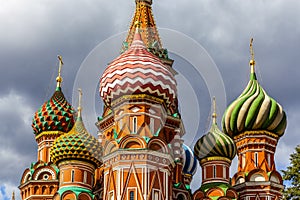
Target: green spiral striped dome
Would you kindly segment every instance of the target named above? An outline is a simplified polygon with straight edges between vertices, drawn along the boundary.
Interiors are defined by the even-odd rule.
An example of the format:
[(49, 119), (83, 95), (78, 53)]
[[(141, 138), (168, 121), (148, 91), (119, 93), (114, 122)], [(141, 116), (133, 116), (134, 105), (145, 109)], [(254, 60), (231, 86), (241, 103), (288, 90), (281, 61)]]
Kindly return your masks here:
[(283, 135), (287, 124), (286, 115), (281, 106), (275, 100), (268, 96), (257, 80), (256, 75), (254, 71), (254, 66), (252, 66), (250, 80), (246, 88), (240, 96), (228, 107), (223, 116), (222, 124), (224, 132), (230, 136), (233, 137), (245, 131), (256, 130), (264, 130), (269, 131), (279, 136), (279, 137)]
[(213, 123), (209, 132), (205, 135), (200, 138), (196, 143), (194, 147), (194, 153), (200, 161), (205, 158), (210, 157), (218, 156), (219, 157), (225, 157), (231, 160), (235, 157), (236, 153), (236, 147), (234, 141), (228, 136), (222, 132), (221, 132), (216, 123)]
[(32, 125), (33, 130), (36, 136), (37, 137), (41, 132), (46, 131), (56, 131), (69, 132), (72, 128), (75, 122), (73, 115), (74, 111), (72, 107), (67, 101), (65, 98), (64, 94), (62, 92), (60, 87), (57, 87), (55, 92), (52, 96), (50, 100), (44, 103), (35, 114), (33, 118)]
[(66, 134), (62, 135), (56, 139), (51, 149), (50, 153), (52, 161), (56, 164), (64, 160), (70, 159), (77, 160), (86, 160), (96, 165), (94, 166), (100, 166), (101, 162), (101, 148), (100, 144), (96, 138), (89, 134), (84, 125), (80, 116), (75, 123), (75, 124), (71, 131)]

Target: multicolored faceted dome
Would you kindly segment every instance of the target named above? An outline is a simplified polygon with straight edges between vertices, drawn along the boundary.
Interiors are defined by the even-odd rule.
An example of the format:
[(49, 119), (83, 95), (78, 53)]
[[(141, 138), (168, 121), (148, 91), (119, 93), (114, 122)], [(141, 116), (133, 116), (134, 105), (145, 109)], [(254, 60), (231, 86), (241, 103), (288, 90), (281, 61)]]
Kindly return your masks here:
[(45, 102), (39, 109), (35, 114), (33, 118), (32, 127), (36, 136), (37, 137), (41, 132), (46, 131), (58, 131), (67, 132), (71, 130), (74, 124), (74, 116), (73, 118), (74, 111), (71, 105), (66, 100), (64, 95), (61, 90), (61, 87), (57, 87), (55, 92), (49, 101)]
[(101, 146), (97, 139), (88, 133), (82, 121), (81, 117), (78, 117), (77, 121), (71, 131), (66, 134), (62, 135), (58, 138), (54, 142), (50, 152), (51, 158), (54, 163), (57, 164), (62, 161), (68, 159), (73, 159), (86, 160), (96, 165), (94, 166), (100, 166), (101, 162)]
[(186, 174), (194, 175), (197, 169), (197, 160), (195, 156), (194, 155), (193, 151), (187, 145), (183, 144), (182, 146), (183, 150), (183, 155), (182, 153), (183, 159), (183, 172)]
[(282, 108), (280, 104), (270, 97), (266, 93), (257, 80), (254, 68), (254, 62), (252, 62), (251, 67), (251, 71), (250, 80), (246, 88), (240, 96), (229, 106), (224, 114), (222, 122), (223, 129), (225, 133), (232, 137), (236, 136), (241, 133), (245, 131), (254, 130), (264, 130), (269, 131), (279, 136), (279, 137), (283, 135), (287, 124), (286, 115)]
[(129, 49), (122, 54), (111, 63), (106, 69), (100, 81), (100, 95), (105, 103), (109, 106), (116, 99), (124, 95), (141, 94), (147, 94), (164, 100), (167, 105), (168, 105), (174, 102), (177, 96), (176, 81), (173, 75), (166, 65), (163, 64), (160, 59), (148, 51), (143, 42), (140, 34), (137, 29), (134, 39)]
[(212, 125), (210, 131), (205, 135), (200, 138), (197, 142), (194, 147), (194, 152), (197, 157), (200, 161), (205, 158), (210, 157), (225, 157), (231, 160), (235, 157), (236, 153), (236, 147), (234, 141), (228, 136), (219, 130), (219, 129), (216, 123), (212, 123)]

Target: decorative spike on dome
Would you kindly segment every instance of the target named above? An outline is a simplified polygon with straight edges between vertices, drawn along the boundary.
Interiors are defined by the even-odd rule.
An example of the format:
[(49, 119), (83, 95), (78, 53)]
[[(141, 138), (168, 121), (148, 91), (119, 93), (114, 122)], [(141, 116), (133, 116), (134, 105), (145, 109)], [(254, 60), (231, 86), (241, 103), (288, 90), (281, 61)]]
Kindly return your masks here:
[(143, 40), (145, 45), (148, 48), (152, 47), (153, 43), (156, 43), (159, 49), (162, 49), (162, 46), (158, 31), (155, 22), (153, 15), (151, 6), (152, 4), (152, 0), (136, 0), (136, 8), (129, 30), (127, 37), (125, 41), (128, 45), (129, 46), (131, 45), (134, 40), (135, 31), (137, 27), (137, 25), (140, 30), (142, 30), (141, 35), (142, 40)]
[(34, 115), (32, 123), (32, 127), (37, 139), (40, 133), (44, 131), (56, 131), (67, 132), (71, 130), (74, 124), (74, 111), (72, 107), (65, 98), (65, 97), (61, 89), (61, 81), (62, 83), (61, 71), (63, 64), (62, 57), (58, 56), (59, 61), (59, 65), (58, 76), (56, 80), (57, 82), (57, 86), (56, 90), (50, 99), (41, 106), (38, 111)]
[(217, 125), (216, 120), (217, 114), (216, 116), (216, 111), (215, 98), (213, 98), (213, 108), (214, 110), (212, 115), (213, 121), (209, 132), (205, 135), (200, 138), (196, 143), (194, 147), (194, 152), (197, 157), (200, 161), (205, 158), (210, 157), (223, 157), (227, 158), (231, 160), (235, 157), (236, 153), (236, 147), (234, 141), (228, 136), (221, 131), (220, 130)]
[(58, 55), (59, 64), (58, 75), (56, 79), (57, 83), (57, 88), (60, 88), (61, 86), (61, 84), (63, 80), (61, 76), (61, 71), (62, 67), (64, 64), (62, 58), (62, 56)]
[(214, 125), (215, 124), (217, 124), (217, 120), (216, 105), (216, 100), (214, 96), (213, 98), (213, 112), (212, 117)]
[(231, 137), (234, 137), (246, 131), (264, 130), (276, 135), (279, 137), (283, 135), (287, 124), (286, 115), (282, 108), (280, 104), (276, 102), (273, 98), (269, 97), (263, 88), (262, 88), (257, 80), (255, 72), (255, 64), (253, 46), (253, 39), (251, 39), (250, 44), (250, 50), (252, 59), (250, 61), (251, 72), (250, 76), (250, 80), (247, 86), (243, 92), (226, 110), (223, 116), (222, 123), (223, 131)]
[(82, 93), (81, 89), (78, 89), (79, 93), (79, 97), (78, 116), (76, 121), (71, 131), (66, 134), (62, 135), (56, 139), (51, 148), (50, 153), (52, 161), (56, 164), (64, 160), (70, 159), (74, 159), (85, 160), (93, 164), (98, 167), (101, 165), (101, 161), (102, 149), (100, 144), (98, 140), (90, 134), (87, 131), (82, 120), (81, 113), (81, 105)]
[(250, 43), (250, 49), (251, 59), (249, 63), (249, 64), (251, 68), (251, 74), (254, 74), (255, 72), (255, 61), (254, 57), (253, 42), (253, 38), (251, 38)]
[(81, 119), (82, 117), (81, 113), (82, 109), (82, 105), (81, 107), (82, 101), (82, 96), (83, 94), (81, 88), (78, 89), (79, 94), (78, 97), (79, 97), (78, 102), (78, 110), (77, 119)]

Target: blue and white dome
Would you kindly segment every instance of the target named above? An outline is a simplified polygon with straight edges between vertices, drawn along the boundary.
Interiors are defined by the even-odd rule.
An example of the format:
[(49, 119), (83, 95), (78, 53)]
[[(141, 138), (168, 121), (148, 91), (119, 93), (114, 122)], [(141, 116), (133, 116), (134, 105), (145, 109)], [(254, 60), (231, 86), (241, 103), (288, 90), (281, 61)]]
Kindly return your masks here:
[(182, 146), (183, 150), (182, 159), (183, 157), (183, 173), (186, 174), (194, 175), (197, 169), (197, 160), (195, 156), (194, 155), (193, 151), (187, 145), (183, 144)]

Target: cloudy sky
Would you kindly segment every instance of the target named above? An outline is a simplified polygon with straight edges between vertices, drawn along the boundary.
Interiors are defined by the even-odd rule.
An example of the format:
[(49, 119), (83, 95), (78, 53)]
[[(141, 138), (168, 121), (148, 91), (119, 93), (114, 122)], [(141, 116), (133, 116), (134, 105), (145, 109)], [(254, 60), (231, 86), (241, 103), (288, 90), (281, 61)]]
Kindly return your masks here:
[[(63, 91), (71, 103), (74, 83), (87, 58), (95, 48), (103, 48), (100, 43), (106, 40), (109, 44), (121, 46), (123, 32), (127, 30), (135, 7), (134, 0), (74, 0), (12, 0), (0, 2), (0, 64), (1, 70), (0, 77), (0, 167), (0, 200), (8, 200), (14, 190), (17, 194), (17, 199), (20, 199), (18, 187), (22, 172), (36, 160), (37, 147), (31, 128), (31, 120), (34, 113), (44, 101), (48, 100), (54, 91), (57, 71), (57, 54), (62, 55), (65, 63), (63, 71)], [(236, 98), (245, 87), (248, 81), (249, 40), (253, 36), (258, 79), (268, 94), (277, 100), (284, 108), (288, 117), (288, 126), (285, 135), (280, 140), (276, 154), (277, 169), (284, 169), (289, 163), (289, 155), (300, 142), (300, 138), (297, 134), (300, 129), (299, 121), (300, 117), (300, 71), (299, 67), (300, 45), (300, 1), (292, 0), (275, 0), (271, 1), (261, 0), (254, 1), (248, 0), (241, 1), (237, 0), (224, 1), (216, 0), (183, 0), (179, 1), (169, 0), (153, 0), (153, 10), (157, 25), (162, 30), (169, 30), (162, 37), (163, 45), (165, 36), (173, 32), (177, 32), (192, 40), (206, 51), (217, 68), (219, 73), (216, 79), (222, 78), (225, 89), (226, 99), (219, 104), (228, 104)], [(179, 86), (179, 96), (186, 129), (187, 133), (199, 138), (209, 127), (210, 95), (220, 95), (209, 93), (206, 79), (213, 80), (214, 76), (198, 78), (192, 77), (185, 77), (183, 70), (185, 66), (190, 66), (190, 60), (186, 59), (184, 55), (172, 54), (176, 47), (172, 47), (170, 55), (176, 60), (174, 67), (179, 73), (178, 82), (188, 84), (193, 98), (186, 97), (184, 90), (185, 86)], [(100, 71), (104, 69), (103, 63), (107, 63), (117, 55), (118, 49), (106, 49), (107, 56), (99, 64)], [(190, 119), (190, 110), (194, 105), (202, 115), (195, 120)], [(90, 126), (89, 130), (96, 136), (96, 131), (92, 126), (96, 120), (85, 122)], [(83, 98), (93, 98), (98, 103), (95, 107), (101, 105), (97, 94)], [(195, 176), (194, 189), (199, 185), (200, 178)], [(222, 115), (223, 107), (219, 106), (218, 115)], [(192, 54), (187, 47), (186, 55)], [(89, 87), (96, 88), (97, 82)], [(190, 103), (186, 99), (196, 99)], [(201, 87), (195, 90), (198, 82)], [(169, 40), (164, 47), (168, 48)]]

